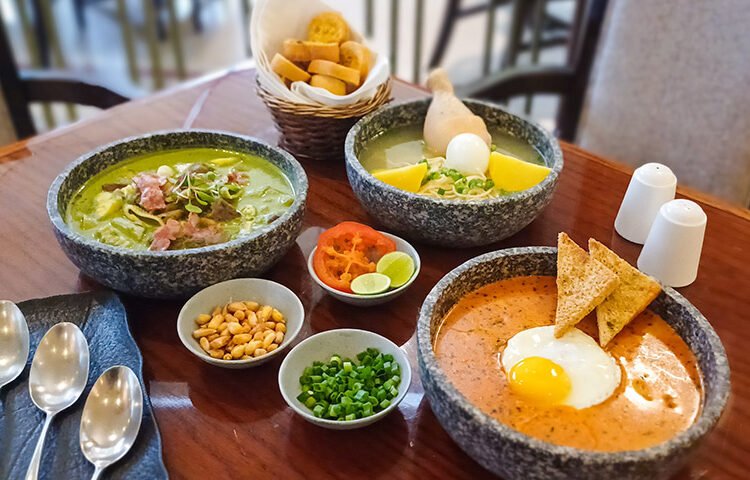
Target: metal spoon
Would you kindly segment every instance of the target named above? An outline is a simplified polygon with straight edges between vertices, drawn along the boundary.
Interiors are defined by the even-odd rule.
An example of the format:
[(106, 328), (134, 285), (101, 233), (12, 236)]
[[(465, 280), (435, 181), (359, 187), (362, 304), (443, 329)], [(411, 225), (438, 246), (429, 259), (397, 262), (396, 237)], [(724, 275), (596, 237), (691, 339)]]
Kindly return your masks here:
[(17, 305), (10, 301), (2, 300), (0, 304), (0, 389), (17, 378), (23, 370), (26, 364), (29, 352), (29, 330), (25, 317)]
[(80, 428), (80, 445), (85, 457), (96, 467), (91, 480), (98, 479), (103, 470), (123, 457), (132, 446), (137, 436), (141, 423), (143, 407), (143, 397), (140, 383), (132, 370), (125, 366), (114, 366), (104, 372), (91, 389), (83, 410)]
[(44, 411), (47, 415), (26, 476), (26, 480), (33, 480), (37, 479), (46, 434), (53, 418), (56, 414), (72, 405), (78, 398), (86, 386), (89, 367), (89, 351), (87, 342), (81, 330), (74, 324), (62, 321), (49, 329), (42, 339), (33, 358), (29, 378), (29, 387), (32, 400), (37, 407)]

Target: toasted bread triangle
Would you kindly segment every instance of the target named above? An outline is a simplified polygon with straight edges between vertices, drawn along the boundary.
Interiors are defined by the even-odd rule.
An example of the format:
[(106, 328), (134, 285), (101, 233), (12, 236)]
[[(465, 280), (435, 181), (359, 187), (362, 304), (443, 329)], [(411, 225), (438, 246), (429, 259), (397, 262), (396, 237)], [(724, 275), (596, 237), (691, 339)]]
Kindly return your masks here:
[(618, 287), (600, 304), (596, 308), (597, 321), (599, 334), (599, 342), (602, 347), (606, 346), (626, 325), (647, 308), (650, 303), (657, 297), (661, 290), (659, 283), (638, 270), (601, 243), (593, 239), (589, 239), (589, 250), (591, 257), (603, 264), (617, 275), (620, 281)]
[(618, 278), (611, 270), (592, 258), (565, 233), (560, 233), (558, 237), (557, 278), (557, 286), (558, 294), (555, 324), (555, 336), (560, 337), (577, 324), (608, 296), (619, 284)]

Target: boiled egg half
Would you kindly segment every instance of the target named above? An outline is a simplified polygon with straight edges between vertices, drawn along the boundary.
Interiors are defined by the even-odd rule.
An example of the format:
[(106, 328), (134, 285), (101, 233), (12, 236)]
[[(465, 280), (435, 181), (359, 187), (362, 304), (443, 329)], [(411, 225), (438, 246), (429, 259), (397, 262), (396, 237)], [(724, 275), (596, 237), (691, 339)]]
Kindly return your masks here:
[(487, 170), (489, 166), (490, 150), (485, 141), (479, 135), (468, 133), (461, 133), (452, 138), (447, 147), (446, 154), (445, 168), (454, 169), (465, 175), (483, 175)]
[(554, 334), (554, 326), (544, 326), (524, 330), (511, 337), (501, 357), (501, 363), (513, 392), (535, 403), (547, 405), (566, 405), (579, 409), (590, 407), (606, 401), (614, 392), (621, 382), (621, 371), (614, 358), (601, 349), (594, 339), (578, 329), (573, 329), (558, 339)]

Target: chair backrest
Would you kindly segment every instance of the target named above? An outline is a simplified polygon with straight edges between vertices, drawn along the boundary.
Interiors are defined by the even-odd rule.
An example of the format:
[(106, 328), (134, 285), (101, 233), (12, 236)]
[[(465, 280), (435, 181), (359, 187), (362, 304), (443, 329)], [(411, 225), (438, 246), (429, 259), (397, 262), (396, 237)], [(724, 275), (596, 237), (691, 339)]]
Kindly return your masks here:
[(619, 0), (611, 2), (578, 133), (578, 141), (583, 147), (608, 157), (637, 166), (649, 162), (662, 162), (674, 170), (680, 182), (746, 206), (750, 203), (750, 27), (750, 3), (746, 0), (719, 0), (695, 2), (666, 2), (647, 0)]

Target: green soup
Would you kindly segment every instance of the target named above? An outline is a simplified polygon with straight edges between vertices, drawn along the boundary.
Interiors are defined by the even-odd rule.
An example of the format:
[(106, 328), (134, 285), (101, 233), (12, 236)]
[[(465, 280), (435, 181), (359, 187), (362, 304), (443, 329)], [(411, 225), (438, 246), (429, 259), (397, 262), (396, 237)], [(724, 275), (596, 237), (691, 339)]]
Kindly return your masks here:
[(279, 168), (262, 158), (248, 154), (209, 148), (195, 148), (160, 152), (137, 157), (109, 168), (87, 181), (72, 199), (67, 209), (66, 222), (81, 234), (110, 245), (139, 250), (159, 250), (193, 248), (225, 242), (249, 233), (278, 219), (294, 202), (294, 193), (290, 182)]

